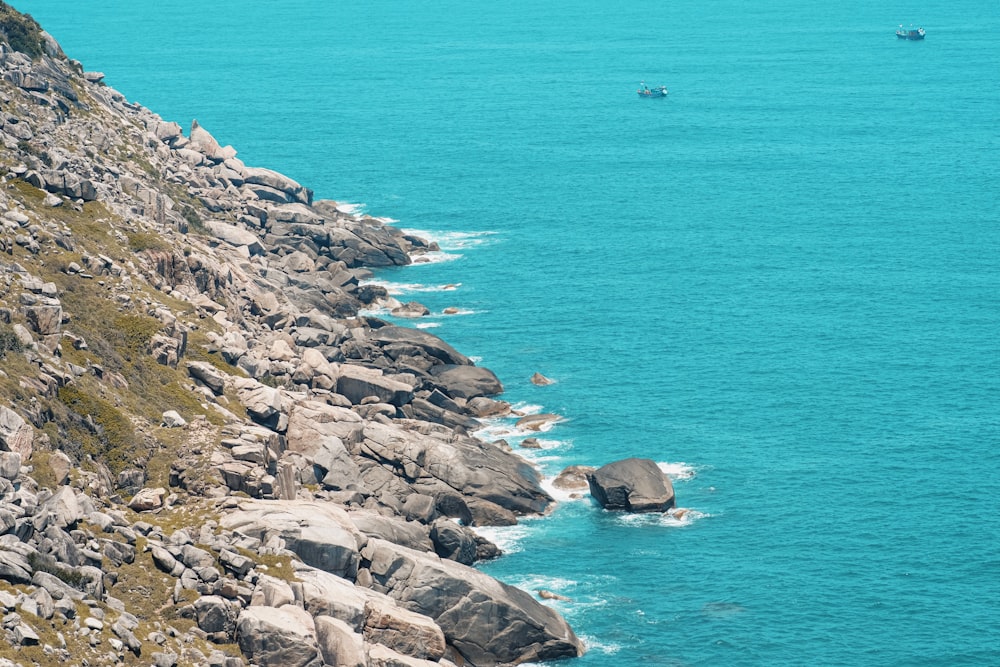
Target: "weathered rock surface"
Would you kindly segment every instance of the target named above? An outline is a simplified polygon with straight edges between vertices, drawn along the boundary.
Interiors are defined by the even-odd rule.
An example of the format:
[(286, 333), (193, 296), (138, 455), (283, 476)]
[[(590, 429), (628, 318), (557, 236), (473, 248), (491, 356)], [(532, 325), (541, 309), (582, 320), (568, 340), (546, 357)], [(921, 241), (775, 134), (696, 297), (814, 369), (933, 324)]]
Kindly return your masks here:
[(540, 604), (529, 594), (501, 583), (479, 572), (458, 563), (408, 549), (382, 540), (373, 539), (362, 549), (374, 590), (385, 593), (407, 608), (432, 618), (441, 626), (449, 643), (471, 664), (480, 665), (526, 661), (541, 661), (581, 655), (584, 647), (563, 619), (553, 610)]
[(674, 491), (669, 477), (651, 459), (631, 458), (610, 463), (587, 475), (590, 493), (601, 506), (607, 509), (640, 512), (666, 511), (674, 506)]
[[(511, 414), (498, 378), (435, 336), (363, 314), (373, 307), (397, 307), (400, 316), (424, 316), (426, 307), (395, 302), (366, 267), (404, 266), (434, 245), (329, 201), (313, 201), (312, 191), (279, 172), (246, 165), (196, 122), (185, 132), (103, 84), (104, 76), (67, 59), (53, 38), (11, 13), (0, 27), (0, 139), (6, 152), (0, 172), (0, 378), (5, 388), (0, 413), (0, 593), (8, 642), (0, 643), (0, 663), (39, 642), (51, 664), (261, 665), (436, 666), (510, 664), (578, 655), (583, 647), (555, 611), (467, 566), (500, 553), (469, 526), (512, 523), (552, 508), (536, 470), (506, 449), (471, 436), (484, 418)], [(31, 54), (11, 47), (11, 34), (23, 36)]]

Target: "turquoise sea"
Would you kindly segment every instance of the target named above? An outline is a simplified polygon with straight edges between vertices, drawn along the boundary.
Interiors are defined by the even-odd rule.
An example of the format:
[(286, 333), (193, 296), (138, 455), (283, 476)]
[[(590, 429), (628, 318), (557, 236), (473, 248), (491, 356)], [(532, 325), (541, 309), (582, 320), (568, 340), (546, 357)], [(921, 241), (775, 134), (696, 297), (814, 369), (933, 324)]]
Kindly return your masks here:
[[(815, 3), (682, 0), (490, 2), (364, 0), (255, 2), (12, 0), (17, 9), (32, 13), (86, 69), (105, 71), (109, 86), (186, 128), (194, 118), (250, 165), (280, 170), (327, 198), (350, 202), (441, 241), (440, 261), (379, 274), (405, 300), (460, 311), (419, 322), (499, 374), (511, 402), (567, 418), (541, 436), (545, 449), (526, 452), (549, 477), (571, 464), (598, 465), (634, 454), (655, 459), (674, 476), (679, 505), (693, 510), (682, 519), (607, 514), (586, 501), (565, 499), (551, 516), (490, 533), (509, 553), (483, 569), (528, 590), (549, 589), (573, 599), (555, 603), (591, 648), (578, 667), (677, 665), (1000, 665), (1000, 36), (996, 3), (958, 0)], [(642, 100), (634, 93), (640, 80), (671, 89), (667, 99)], [(897, 41), (893, 32), (899, 23), (924, 26), (925, 42)], [(517, 443), (523, 436), (498, 423), (487, 434)], [(536, 370), (558, 382), (542, 388), (528, 382)]]

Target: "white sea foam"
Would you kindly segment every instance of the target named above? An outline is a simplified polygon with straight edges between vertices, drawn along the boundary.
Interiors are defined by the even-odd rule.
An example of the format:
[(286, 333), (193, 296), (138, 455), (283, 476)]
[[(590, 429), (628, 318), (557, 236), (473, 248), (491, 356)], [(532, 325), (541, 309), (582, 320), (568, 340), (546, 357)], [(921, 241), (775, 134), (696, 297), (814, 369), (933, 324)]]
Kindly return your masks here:
[(599, 638), (588, 635), (582, 635), (578, 637), (584, 644), (588, 652), (593, 653), (601, 653), (607, 655), (612, 655), (618, 653), (622, 645), (614, 643), (601, 641)]
[(673, 480), (685, 480), (693, 478), (696, 474), (696, 470), (694, 466), (683, 462), (657, 462), (658, 467), (669, 477)]
[(501, 549), (504, 554), (510, 554), (522, 551), (524, 540), (532, 529), (531, 522), (522, 518), (518, 524), (511, 526), (478, 526), (472, 528), (475, 532), (491, 542)]
[(429, 321), (427, 322), (420, 322), (415, 324), (415, 328), (420, 329), (425, 329), (436, 328), (441, 326), (440, 322)]
[(443, 250), (459, 250), (476, 247), (492, 243), (499, 237), (498, 232), (490, 231), (442, 231), (403, 229), (403, 232), (438, 244)]
[(541, 413), (544, 407), (540, 405), (522, 402), (512, 404), (511, 408), (512, 410), (512, 414), (519, 416), (524, 416)]
[(505, 417), (483, 420), (483, 427), (474, 432), (475, 436), (488, 441), (502, 439), (514, 444), (528, 437), (537, 437), (539, 433), (550, 431), (554, 422), (547, 423), (538, 430), (534, 430), (516, 427), (516, 419)]
[(542, 488), (555, 500), (560, 503), (591, 501), (587, 489), (565, 489), (557, 487), (553, 485), (554, 477), (546, 478), (542, 481)]
[(450, 253), (439, 251), (431, 251), (425, 253), (413, 255), (412, 262), (414, 265), (425, 264), (435, 264), (448, 262), (458, 260), (464, 256), (458, 253)]
[(479, 311), (456, 307), (450, 307), (436, 314), (438, 315), (451, 317), (451, 316), (474, 315), (487, 311)]
[(390, 315), (390, 309), (383, 307), (377, 307), (375, 308), (359, 309), (358, 314), (359, 316), (363, 316), (382, 317)]
[(385, 288), (390, 295), (397, 295), (415, 292), (426, 292), (451, 291), (456, 289), (461, 286), (461, 283), (454, 283), (442, 285), (428, 285), (420, 283), (404, 283), (376, 280), (370, 280), (368, 281), (362, 281), (360, 285), (376, 285)]
[(365, 208), (365, 204), (360, 203), (338, 202), (336, 206), (336, 210), (341, 213), (348, 215), (356, 216), (361, 214)]
[(617, 517), (618, 521), (626, 525), (646, 527), (651, 526), (658, 526), (672, 528), (677, 528), (689, 526), (712, 515), (693, 509), (687, 508), (675, 508), (664, 513), (649, 512), (651, 513), (621, 514)]

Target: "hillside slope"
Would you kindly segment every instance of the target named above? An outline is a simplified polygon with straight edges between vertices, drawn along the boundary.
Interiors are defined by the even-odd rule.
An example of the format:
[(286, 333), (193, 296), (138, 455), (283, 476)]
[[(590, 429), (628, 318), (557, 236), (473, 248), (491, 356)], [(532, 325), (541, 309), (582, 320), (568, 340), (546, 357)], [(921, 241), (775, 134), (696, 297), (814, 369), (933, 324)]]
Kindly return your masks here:
[(195, 122), (187, 133), (103, 84), (101, 74), (84, 72), (34, 21), (0, 2), (0, 468), (0, 603), (5, 609), (0, 664), (363, 665), (496, 665), (577, 656), (584, 649), (562, 617), (532, 596), (491, 579), (469, 566), (499, 552), (470, 527), (515, 523), (520, 516), (547, 512), (552, 503), (532, 468), (502, 446), (470, 437), (482, 417), (509, 413), (498, 379), (437, 337), (362, 314), (366, 307), (399, 305), (369, 280), (372, 268), (406, 264), (434, 247), (369, 217), (354, 215), (277, 172), (244, 164)]

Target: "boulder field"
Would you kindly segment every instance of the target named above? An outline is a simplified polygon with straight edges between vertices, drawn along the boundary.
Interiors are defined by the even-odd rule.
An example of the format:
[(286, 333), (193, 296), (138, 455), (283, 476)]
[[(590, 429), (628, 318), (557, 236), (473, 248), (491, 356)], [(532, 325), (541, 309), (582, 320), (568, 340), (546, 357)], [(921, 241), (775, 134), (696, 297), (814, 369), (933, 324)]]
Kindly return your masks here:
[[(101, 73), (87, 72), (30, 18), (0, 2), (0, 469), (0, 606), (4, 614), (0, 664), (355, 666), (510, 665), (580, 656), (585, 648), (562, 617), (537, 597), (496, 581), (472, 566), (501, 552), (474, 530), (548, 512), (554, 504), (533, 468), (505, 447), (473, 437), (482, 417), (510, 414), (499, 379), (436, 336), (366, 314), (395, 304), (370, 273), (373, 268), (407, 265), (436, 246), (314, 194), (287, 175), (246, 164), (195, 121), (186, 132), (105, 85)], [(423, 316), (420, 304), (407, 304), (402, 316)]]

